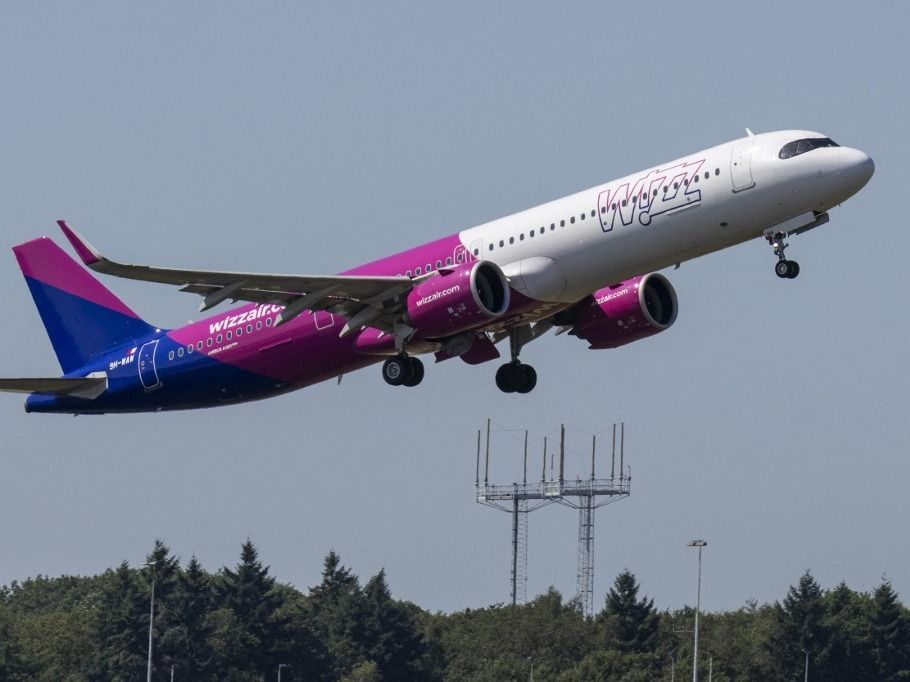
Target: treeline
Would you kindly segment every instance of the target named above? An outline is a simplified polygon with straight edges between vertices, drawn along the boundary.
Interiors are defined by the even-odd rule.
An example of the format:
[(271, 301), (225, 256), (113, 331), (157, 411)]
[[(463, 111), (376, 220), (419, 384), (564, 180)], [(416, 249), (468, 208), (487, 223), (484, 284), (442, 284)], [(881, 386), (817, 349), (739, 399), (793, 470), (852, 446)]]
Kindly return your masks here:
[[(134, 568), (126, 563), (95, 577), (35, 578), (0, 588), (0, 680), (134, 681), (145, 680), (149, 629), (149, 606), (153, 582), (155, 598), (153, 679), (178, 680), (276, 680), (280, 668), (282, 681), (305, 680), (527, 680), (571, 682), (686, 679), (692, 669), (692, 609), (658, 612), (628, 570), (618, 575), (595, 619), (584, 619), (576, 605), (552, 589), (522, 607), (497, 606), (448, 614), (432, 613), (392, 597), (383, 570), (362, 584), (333, 551), (325, 559), (320, 583), (304, 593), (271, 577), (250, 541), (243, 545), (238, 565), (209, 574), (194, 558), (184, 566), (158, 541), (143, 566)], [(751, 602), (736, 611), (701, 614), (699, 656), (702, 679), (729, 680), (802, 680), (808, 656), (810, 680), (852, 681), (910, 679), (910, 615), (886, 580), (870, 594), (852, 591), (844, 583), (824, 591), (807, 571), (779, 603), (760, 605)]]

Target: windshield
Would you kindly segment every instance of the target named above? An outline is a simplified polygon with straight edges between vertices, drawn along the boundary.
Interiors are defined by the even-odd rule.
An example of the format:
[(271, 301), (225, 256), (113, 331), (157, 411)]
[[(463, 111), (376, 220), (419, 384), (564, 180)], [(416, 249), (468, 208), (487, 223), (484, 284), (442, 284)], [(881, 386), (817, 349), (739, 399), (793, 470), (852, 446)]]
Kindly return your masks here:
[(838, 147), (839, 145), (829, 138), (804, 138), (787, 143), (782, 147), (779, 153), (779, 158), (784, 159), (790, 158), (822, 147)]

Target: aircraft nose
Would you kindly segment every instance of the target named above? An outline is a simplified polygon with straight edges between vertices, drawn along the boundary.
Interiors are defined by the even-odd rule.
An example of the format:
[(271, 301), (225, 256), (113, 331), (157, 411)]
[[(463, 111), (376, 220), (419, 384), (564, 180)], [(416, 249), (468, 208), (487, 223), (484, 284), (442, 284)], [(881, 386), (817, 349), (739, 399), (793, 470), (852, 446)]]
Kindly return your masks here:
[(874, 163), (870, 156), (861, 150), (849, 148), (843, 148), (843, 154), (842, 167), (840, 171), (840, 175), (853, 193), (858, 191), (868, 183), (874, 173), (875, 167)]

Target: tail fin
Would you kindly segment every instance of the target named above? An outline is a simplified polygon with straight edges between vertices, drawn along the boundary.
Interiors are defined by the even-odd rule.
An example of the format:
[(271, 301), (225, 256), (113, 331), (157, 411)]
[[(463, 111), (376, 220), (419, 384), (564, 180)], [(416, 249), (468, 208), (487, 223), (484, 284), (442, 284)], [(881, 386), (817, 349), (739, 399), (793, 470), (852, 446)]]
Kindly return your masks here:
[(14, 247), (13, 249), (64, 373), (73, 371), (83, 366), (92, 358), (118, 345), (153, 334), (156, 330), (141, 319), (128, 307), (50, 239), (43, 237)]

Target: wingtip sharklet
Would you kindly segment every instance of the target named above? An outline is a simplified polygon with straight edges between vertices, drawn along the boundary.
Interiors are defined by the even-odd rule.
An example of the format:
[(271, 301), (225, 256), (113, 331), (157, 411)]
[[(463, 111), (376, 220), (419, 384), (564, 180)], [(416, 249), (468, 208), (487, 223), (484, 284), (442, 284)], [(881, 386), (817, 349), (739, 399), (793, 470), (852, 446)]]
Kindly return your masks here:
[(98, 250), (89, 242), (77, 232), (68, 226), (65, 220), (57, 220), (58, 225), (82, 261), (87, 266), (91, 266), (103, 260), (103, 258)]

